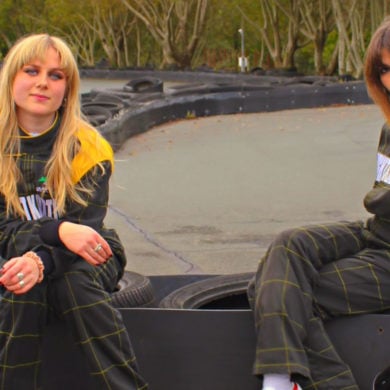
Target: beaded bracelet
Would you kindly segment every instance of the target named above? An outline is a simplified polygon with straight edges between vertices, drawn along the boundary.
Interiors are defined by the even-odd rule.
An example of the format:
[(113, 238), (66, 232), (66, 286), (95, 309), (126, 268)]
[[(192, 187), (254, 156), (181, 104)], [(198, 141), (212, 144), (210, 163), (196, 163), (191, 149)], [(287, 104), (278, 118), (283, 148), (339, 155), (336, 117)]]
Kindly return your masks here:
[(44, 277), (44, 265), (41, 259), (36, 253), (32, 251), (29, 251), (22, 255), (31, 258), (35, 262), (38, 267), (39, 274), (37, 282), (38, 283), (42, 282), (42, 281)]

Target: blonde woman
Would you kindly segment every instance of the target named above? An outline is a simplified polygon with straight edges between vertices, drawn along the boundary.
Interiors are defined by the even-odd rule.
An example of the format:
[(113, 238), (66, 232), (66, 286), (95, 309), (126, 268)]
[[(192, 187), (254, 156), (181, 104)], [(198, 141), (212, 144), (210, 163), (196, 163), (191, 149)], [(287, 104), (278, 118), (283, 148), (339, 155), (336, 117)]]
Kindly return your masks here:
[[(377, 157), (377, 169), (374, 187), (365, 195), (364, 206), (373, 216), (366, 221), (346, 222), (308, 226), (287, 230), (277, 236), (260, 262), (256, 275), (249, 287), (248, 294), (254, 311), (257, 339), (254, 373), (261, 379), (263, 390), (326, 390), (358, 390), (358, 386), (349, 367), (339, 356), (324, 329), (324, 320), (334, 317), (376, 312), (380, 312), (390, 308), (390, 104), (389, 100), (390, 82), (390, 20), (386, 20), (373, 35), (366, 55), (365, 70), (367, 88), (373, 99), (383, 112), (386, 122), (381, 131)], [(357, 178), (360, 173), (354, 172)]]
[(123, 273), (126, 260), (123, 248), (115, 231), (105, 228), (103, 221), (106, 215), (109, 190), (109, 181), (113, 168), (113, 153), (109, 144), (81, 116), (79, 97), (79, 75), (76, 62), (69, 48), (63, 40), (44, 34), (35, 34), (21, 39), (11, 48), (4, 61), (0, 76), (0, 240), (2, 298), (0, 304), (0, 390), (40, 388), (37, 375), (40, 365), (40, 338), (48, 317), (49, 310), (54, 312), (68, 327), (75, 341), (82, 349), (90, 371), (99, 389), (147, 389), (145, 382), (138, 373), (131, 345), (119, 312), (110, 305), (110, 295)]

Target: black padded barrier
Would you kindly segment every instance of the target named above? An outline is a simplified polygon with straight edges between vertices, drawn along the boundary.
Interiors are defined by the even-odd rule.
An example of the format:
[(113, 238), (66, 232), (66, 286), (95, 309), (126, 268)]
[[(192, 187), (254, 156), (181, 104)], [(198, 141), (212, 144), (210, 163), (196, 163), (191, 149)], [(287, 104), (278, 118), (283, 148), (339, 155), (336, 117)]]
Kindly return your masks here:
[[(247, 308), (220, 310), (190, 309), (165, 309), (157, 308), (161, 300), (173, 291), (190, 283), (216, 276), (204, 274), (200, 275), (171, 275), (149, 276), (155, 291), (156, 308), (119, 308), (129, 333), (137, 356), (140, 370), (150, 384), (150, 390), (256, 390), (260, 387), (257, 378), (252, 375), (252, 367), (255, 351), (255, 333), (252, 312)], [(390, 343), (390, 314), (370, 314), (336, 319), (326, 322), (326, 328), (341, 357), (350, 365), (361, 390), (372, 390), (372, 383), (377, 373), (390, 365), (389, 347)], [(43, 341), (43, 362), (42, 369), (44, 390), (94, 390), (99, 388), (87, 374), (86, 365), (77, 346), (73, 344), (69, 332), (61, 321), (55, 320), (47, 328)]]
[[(124, 308), (120, 310), (132, 340), (141, 371), (150, 384), (150, 390), (256, 390), (260, 387), (258, 381), (251, 373), (254, 355), (255, 338), (252, 314), (251, 310), (185, 310), (142, 308)], [(352, 369), (361, 390), (372, 390), (372, 383), (376, 374), (390, 364), (388, 349), (390, 342), (390, 314), (373, 314), (329, 321), (326, 325), (329, 334), (340, 354)], [(97, 390), (92, 380), (86, 373), (86, 367), (76, 346), (72, 344), (69, 334), (62, 323), (54, 322), (48, 327), (43, 344), (43, 355), (44, 389), (69, 390)]]

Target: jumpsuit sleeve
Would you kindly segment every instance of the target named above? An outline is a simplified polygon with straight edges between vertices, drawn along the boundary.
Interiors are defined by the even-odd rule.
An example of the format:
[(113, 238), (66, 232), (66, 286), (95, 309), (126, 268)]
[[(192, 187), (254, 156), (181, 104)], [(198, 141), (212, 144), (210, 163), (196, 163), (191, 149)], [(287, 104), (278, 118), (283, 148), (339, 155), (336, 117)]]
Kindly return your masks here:
[(68, 204), (66, 215), (58, 220), (46, 217), (33, 221), (26, 221), (16, 217), (7, 218), (6, 216), (4, 199), (1, 199), (0, 226), (0, 253), (2, 258), (6, 260), (16, 256), (20, 256), (24, 253), (30, 250), (36, 251), (42, 259), (45, 265), (45, 274), (49, 274), (55, 276), (63, 273), (66, 268), (66, 264), (76, 260), (78, 256), (66, 248), (61, 242), (58, 236), (58, 228), (61, 222), (68, 221), (89, 226), (100, 232), (103, 227), (103, 223), (107, 210), (109, 187), (109, 181), (111, 174), (111, 164), (108, 162), (102, 162), (105, 169), (104, 174), (94, 168), (85, 174), (81, 181), (90, 182), (92, 179), (94, 184), (92, 192), (83, 196), (87, 203), (87, 207), (74, 202)]
[(372, 190), (365, 196), (364, 200), (364, 204), (367, 211), (381, 218), (390, 219), (390, 186), (384, 183), (376, 182)]
[(0, 254), (2, 258), (9, 259), (13, 257), (20, 256), (27, 251), (31, 250), (38, 245), (42, 244), (42, 240), (40, 238), (39, 231), (43, 223), (52, 220), (49, 218), (44, 218), (33, 221), (24, 220), (16, 216), (6, 216), (6, 207), (4, 197), (0, 197)]
[[(103, 175), (99, 168), (95, 167), (88, 171), (81, 180), (82, 184), (93, 189), (93, 191), (89, 194), (81, 194), (81, 197), (86, 201), (86, 206), (80, 204), (75, 202), (67, 203), (66, 208), (66, 215), (58, 221), (66, 221), (89, 226), (98, 231), (103, 227), (103, 222), (107, 212), (109, 193), (109, 182), (112, 170), (111, 165), (108, 161), (102, 163), (105, 171)], [(53, 222), (46, 222), (41, 230), (41, 236), (45, 242), (52, 244), (57, 244), (58, 241), (51, 242), (52, 230), (47, 228), (56, 221)]]
[(380, 218), (390, 218), (390, 129), (387, 123), (382, 127), (377, 154), (377, 167), (376, 178), (373, 187), (366, 195), (364, 199), (364, 205), (367, 211), (375, 215)]
[[(111, 166), (109, 162), (103, 162), (105, 171), (102, 175), (100, 170), (92, 169), (80, 180), (85, 183), (93, 183), (93, 191), (88, 194), (84, 194), (83, 197), (87, 204), (86, 206), (73, 202), (67, 205), (66, 215), (59, 220), (45, 221), (41, 226), (39, 233), (43, 245), (36, 250), (39, 255), (41, 251), (49, 252), (52, 262), (52, 269), (51, 276), (54, 277), (63, 273), (66, 269), (67, 264), (77, 260), (79, 256), (68, 250), (61, 242), (58, 236), (58, 227), (61, 222), (66, 221), (89, 226), (97, 231), (107, 240), (112, 248), (112, 244), (106, 234), (107, 229), (104, 228), (104, 219), (107, 213), (109, 190), (109, 181), (111, 174)], [(43, 257), (48, 256), (44, 252)], [(119, 255), (124, 256), (124, 252)]]

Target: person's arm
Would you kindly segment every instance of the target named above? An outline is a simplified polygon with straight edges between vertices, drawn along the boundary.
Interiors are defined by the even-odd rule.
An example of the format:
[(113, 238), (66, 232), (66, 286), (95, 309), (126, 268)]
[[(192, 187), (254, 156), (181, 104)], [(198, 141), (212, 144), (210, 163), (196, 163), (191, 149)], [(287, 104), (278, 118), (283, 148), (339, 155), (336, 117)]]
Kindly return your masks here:
[(378, 147), (377, 160), (377, 169), (375, 181), (373, 188), (367, 193), (364, 199), (364, 205), (367, 211), (381, 218), (390, 218), (390, 143), (388, 142), (390, 135), (390, 129), (387, 123), (382, 128)]
[[(20, 256), (29, 251), (34, 251), (42, 260), (45, 266), (45, 274), (55, 275), (60, 274), (66, 269), (66, 264), (73, 261), (79, 256), (94, 265), (101, 263), (111, 254), (109, 246), (104, 238), (100, 235), (99, 231), (103, 225), (103, 221), (107, 211), (108, 187), (111, 172), (110, 163), (104, 164), (106, 169), (105, 174), (95, 175), (93, 169), (86, 173), (82, 180), (95, 180), (94, 192), (85, 197), (89, 205), (85, 206), (74, 203), (67, 204), (67, 214), (59, 220), (46, 217), (35, 221), (26, 221), (16, 217), (6, 218), (4, 199), (0, 199), (0, 255), (7, 260)], [(99, 255), (93, 249), (100, 242), (104, 249)]]
[[(52, 256), (56, 257), (56, 251), (66, 248), (71, 254), (75, 254), (81, 257), (92, 265), (97, 265), (107, 260), (112, 254), (110, 246), (100, 233), (103, 226), (103, 222), (107, 212), (109, 188), (109, 181), (111, 174), (111, 164), (108, 162), (103, 163), (105, 170), (104, 174), (94, 168), (87, 172), (82, 179), (86, 184), (93, 182), (93, 191), (89, 194), (83, 194), (83, 197), (87, 204), (86, 207), (75, 202), (67, 204), (66, 215), (59, 220), (46, 221), (42, 224), (39, 234), (44, 244), (49, 245), (54, 248), (54, 253), (52, 252)], [(101, 245), (101, 250), (95, 252), (95, 248)]]
[[(52, 261), (48, 252), (44, 252), (42, 258), (34, 252), (32, 250), (41, 246), (42, 242), (39, 236), (39, 229), (44, 219), (36, 221), (28, 221), (15, 217), (7, 217), (6, 214), (4, 197), (0, 197), (0, 251), (1, 255), (0, 260), (0, 285), (5, 288), (17, 294), (21, 294), (26, 292), (34, 286), (39, 280), (43, 279), (46, 270), (46, 273), (52, 269)], [(24, 275), (20, 280), (18, 274)], [(46, 267), (43, 261), (43, 257), (46, 262)], [(45, 220), (50, 220), (46, 217)]]
[(39, 233), (41, 228), (45, 222), (50, 222), (51, 218), (46, 217), (41, 219), (32, 221), (30, 220), (24, 220), (16, 216), (7, 217), (6, 212), (5, 202), (3, 197), (0, 197), (0, 254), (2, 258), (6, 260), (15, 257), (19, 256), (24, 253), (42, 245), (43, 244)]
[(364, 205), (367, 211), (381, 218), (390, 218), (390, 186), (385, 183), (380, 182), (376, 182), (372, 190), (365, 196), (364, 201)]

